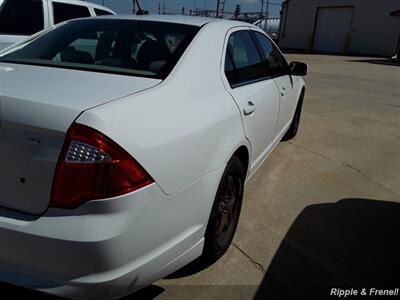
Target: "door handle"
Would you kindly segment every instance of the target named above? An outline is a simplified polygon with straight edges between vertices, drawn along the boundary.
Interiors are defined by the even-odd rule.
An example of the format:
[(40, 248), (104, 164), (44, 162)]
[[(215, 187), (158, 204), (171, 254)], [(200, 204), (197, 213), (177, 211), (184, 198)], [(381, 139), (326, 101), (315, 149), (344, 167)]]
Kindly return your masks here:
[(281, 92), (281, 96), (285, 96), (286, 94), (286, 88), (284, 87), (282, 87)]
[(244, 115), (250, 115), (255, 111), (256, 107), (256, 105), (251, 101), (249, 101), (247, 106), (243, 108)]

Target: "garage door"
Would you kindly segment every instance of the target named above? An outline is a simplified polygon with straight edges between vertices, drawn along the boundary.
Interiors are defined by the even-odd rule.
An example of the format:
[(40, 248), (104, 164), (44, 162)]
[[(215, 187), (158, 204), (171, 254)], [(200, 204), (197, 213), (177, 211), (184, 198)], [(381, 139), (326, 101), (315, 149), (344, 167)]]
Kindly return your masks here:
[(354, 7), (345, 7), (341, 8), (318, 8), (317, 19), (314, 38), (313, 50), (319, 51), (341, 53), (345, 52), (348, 38), (350, 31), (353, 12)]

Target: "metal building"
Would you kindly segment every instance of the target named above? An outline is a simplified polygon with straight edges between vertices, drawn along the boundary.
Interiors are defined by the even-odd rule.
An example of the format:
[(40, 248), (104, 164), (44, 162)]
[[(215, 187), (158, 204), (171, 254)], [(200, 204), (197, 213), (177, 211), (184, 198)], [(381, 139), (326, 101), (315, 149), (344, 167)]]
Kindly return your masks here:
[(400, 0), (285, 0), (282, 5), (282, 15), (279, 38), (280, 46), (284, 48), (310, 50), (337, 53), (349, 53), (388, 56), (393, 56), (396, 52), (400, 36), (400, 19), (399, 15), (400, 5)]

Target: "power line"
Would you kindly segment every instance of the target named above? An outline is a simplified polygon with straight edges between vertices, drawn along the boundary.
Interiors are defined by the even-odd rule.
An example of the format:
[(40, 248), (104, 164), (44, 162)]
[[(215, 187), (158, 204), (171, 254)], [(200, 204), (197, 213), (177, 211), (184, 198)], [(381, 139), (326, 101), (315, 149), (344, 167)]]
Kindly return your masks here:
[[(199, 14), (207, 16), (214, 16), (217, 18), (224, 18), (225, 15), (232, 15), (233, 13), (224, 9), (230, 7), (234, 4), (246, 2), (239, 0), (215, 0), (215, 5), (217, 6), (213, 9), (209, 9), (210, 2), (213, 2), (214, 0), (193, 0), (187, 2), (192, 2), (189, 9), (184, 5), (180, 6), (178, 1), (159, 0), (155, 10), (160, 14), (182, 14), (182, 8), (185, 7), (184, 12), (188, 14)], [(282, 4), (275, 1), (265, 0), (259, 0), (261, 5), (261, 11), (259, 8), (258, 13), (262, 19), (267, 18), (272, 14), (274, 15), (276, 11), (275, 7), (271, 9), (272, 6), (281, 6)], [(176, 2), (170, 6), (166, 7), (170, 2)], [(256, 13), (256, 9), (255, 11), (245, 12), (252, 14)], [(251, 3), (254, 5), (255, 2)]]
[[(225, 0), (225, 2), (229, 2), (237, 4), (236, 3), (244, 2), (246, 1), (231, 0)], [(274, 5), (281, 6), (282, 4), (283, 3), (274, 2), (270, 2), (269, 5)], [(266, 2), (266, 0), (263, 1)]]

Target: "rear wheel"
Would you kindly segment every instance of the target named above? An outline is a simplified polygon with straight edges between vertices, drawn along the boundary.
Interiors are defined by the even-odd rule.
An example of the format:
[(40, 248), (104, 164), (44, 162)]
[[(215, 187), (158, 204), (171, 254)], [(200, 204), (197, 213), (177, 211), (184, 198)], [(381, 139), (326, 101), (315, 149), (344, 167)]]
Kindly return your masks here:
[(242, 163), (237, 157), (233, 156), (227, 165), (218, 188), (205, 235), (205, 244), (202, 257), (203, 263), (210, 264), (219, 259), (228, 249), (233, 239), (238, 224), (242, 202), (245, 174)]
[(283, 141), (287, 141), (293, 139), (297, 134), (300, 122), (302, 107), (304, 96), (304, 89), (302, 92), (296, 108), (295, 113), (292, 120), (291, 124), (288, 130), (282, 139)]

